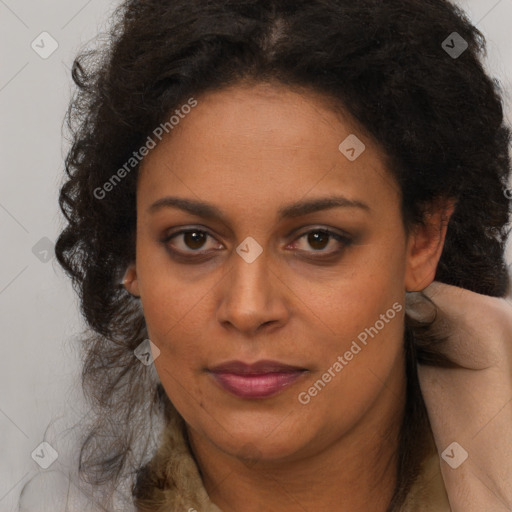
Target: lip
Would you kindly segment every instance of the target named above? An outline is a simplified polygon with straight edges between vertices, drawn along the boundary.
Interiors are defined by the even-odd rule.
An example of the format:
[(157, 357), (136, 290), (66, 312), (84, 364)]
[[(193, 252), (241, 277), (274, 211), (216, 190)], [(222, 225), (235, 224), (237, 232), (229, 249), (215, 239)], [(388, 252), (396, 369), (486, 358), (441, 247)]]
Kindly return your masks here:
[(292, 366), (274, 361), (267, 360), (263, 360), (252, 364), (245, 363), (240, 361), (232, 361), (223, 363), (208, 370), (217, 383), (225, 390), (240, 398), (253, 399), (259, 399), (266, 398), (277, 395), (295, 382), (308, 370), (300, 367)]

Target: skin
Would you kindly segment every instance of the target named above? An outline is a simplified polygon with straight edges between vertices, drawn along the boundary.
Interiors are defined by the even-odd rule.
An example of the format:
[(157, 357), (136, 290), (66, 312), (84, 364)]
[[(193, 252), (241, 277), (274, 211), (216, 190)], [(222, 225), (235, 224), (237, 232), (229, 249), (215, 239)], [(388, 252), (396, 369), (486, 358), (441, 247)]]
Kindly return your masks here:
[[(223, 512), (290, 511), (385, 511), (395, 486), (396, 454), (406, 388), (403, 346), (404, 309), (396, 315), (307, 405), (298, 402), (298, 394), (309, 389), (348, 349), (360, 333), (374, 324), (396, 303), (404, 304), (406, 290), (421, 290), (433, 281), (451, 211), (452, 203), (441, 203), (431, 210), (427, 223), (406, 235), (401, 217), (399, 188), (384, 164), (385, 154), (350, 116), (335, 113), (325, 97), (310, 91), (294, 91), (282, 85), (244, 83), (198, 97), (198, 105), (145, 157), (138, 180), (136, 262), (127, 270), (125, 285), (129, 292), (141, 298), (150, 338), (161, 351), (154, 364), (168, 396), (187, 423), (187, 429), (207, 492)], [(257, 400), (241, 399), (220, 388), (205, 369), (233, 359), (250, 363), (265, 358), (310, 370), (297, 381), (275, 397)], [(338, 196), (365, 203), (369, 208), (337, 207), (282, 220), (278, 216), (279, 209), (296, 201)], [(223, 213), (223, 220), (195, 215), (170, 206), (151, 212), (149, 206), (167, 195), (212, 203)], [(349, 134), (355, 134), (367, 147), (352, 163), (337, 148)], [(235, 250), (250, 235), (264, 251), (250, 264)], [(337, 242), (333, 237), (316, 241), (306, 233), (326, 229), (349, 236), (351, 243)], [(206, 231), (212, 237), (197, 240), (182, 234), (163, 243), (164, 237), (186, 228)], [(206, 251), (208, 255), (188, 263), (194, 252)], [(171, 248), (186, 254), (182, 260), (171, 257)]]

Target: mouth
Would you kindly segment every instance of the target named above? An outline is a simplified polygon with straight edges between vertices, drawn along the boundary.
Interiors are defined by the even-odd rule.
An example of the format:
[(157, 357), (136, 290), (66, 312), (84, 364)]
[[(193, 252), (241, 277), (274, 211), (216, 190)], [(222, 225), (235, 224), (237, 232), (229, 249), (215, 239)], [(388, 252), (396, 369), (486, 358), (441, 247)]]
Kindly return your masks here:
[(265, 360), (250, 364), (245, 363), (238, 361), (231, 361), (214, 367), (208, 370), (215, 381), (223, 389), (238, 397), (248, 399), (259, 399), (268, 398), (276, 395), (283, 391), (294, 383), (309, 371), (303, 368), (288, 365), (274, 361)]

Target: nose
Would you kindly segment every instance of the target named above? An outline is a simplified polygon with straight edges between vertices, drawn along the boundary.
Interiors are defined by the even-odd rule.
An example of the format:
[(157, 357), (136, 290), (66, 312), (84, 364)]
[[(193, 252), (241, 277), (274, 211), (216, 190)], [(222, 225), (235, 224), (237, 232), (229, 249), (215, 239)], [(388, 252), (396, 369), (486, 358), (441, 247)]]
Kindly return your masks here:
[(253, 336), (262, 330), (267, 330), (283, 326), (287, 321), (290, 309), (289, 304), (290, 292), (275, 270), (270, 268), (270, 256), (264, 252), (256, 260), (250, 263), (246, 261), (235, 252), (233, 256), (233, 265), (221, 283), (220, 288), (221, 297), (217, 313), (217, 319), (224, 328), (236, 330), (249, 336)]

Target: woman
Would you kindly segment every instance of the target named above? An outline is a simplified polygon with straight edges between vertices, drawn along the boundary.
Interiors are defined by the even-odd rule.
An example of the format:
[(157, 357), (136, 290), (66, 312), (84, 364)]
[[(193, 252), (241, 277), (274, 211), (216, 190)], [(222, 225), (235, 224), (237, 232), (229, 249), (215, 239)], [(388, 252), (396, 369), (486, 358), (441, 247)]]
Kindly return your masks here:
[[(499, 89), (482, 68), (483, 37), (458, 8), (444, 0), (358, 1), (134, 0), (123, 3), (105, 53), (85, 53), (76, 59), (72, 75), (80, 89), (68, 113), (75, 142), (67, 157), (68, 180), (61, 189), (60, 204), (69, 224), (59, 238), (55, 252), (80, 293), (83, 313), (92, 331), (85, 341), (84, 385), (96, 413), (80, 453), (80, 471), (97, 490), (132, 481), (135, 507), (140, 511), (390, 511), (509, 510), (512, 505), (511, 473), (505, 446), (495, 440), (510, 431), (510, 325), (509, 280), (503, 255), (510, 209), (507, 193), (510, 132), (504, 123)], [(147, 448), (157, 419), (163, 419), (158, 451)], [(494, 417), (492, 437), (474, 437)], [(480, 389), (485, 403), (472, 400)], [(468, 396), (472, 380), (480, 387)]]

